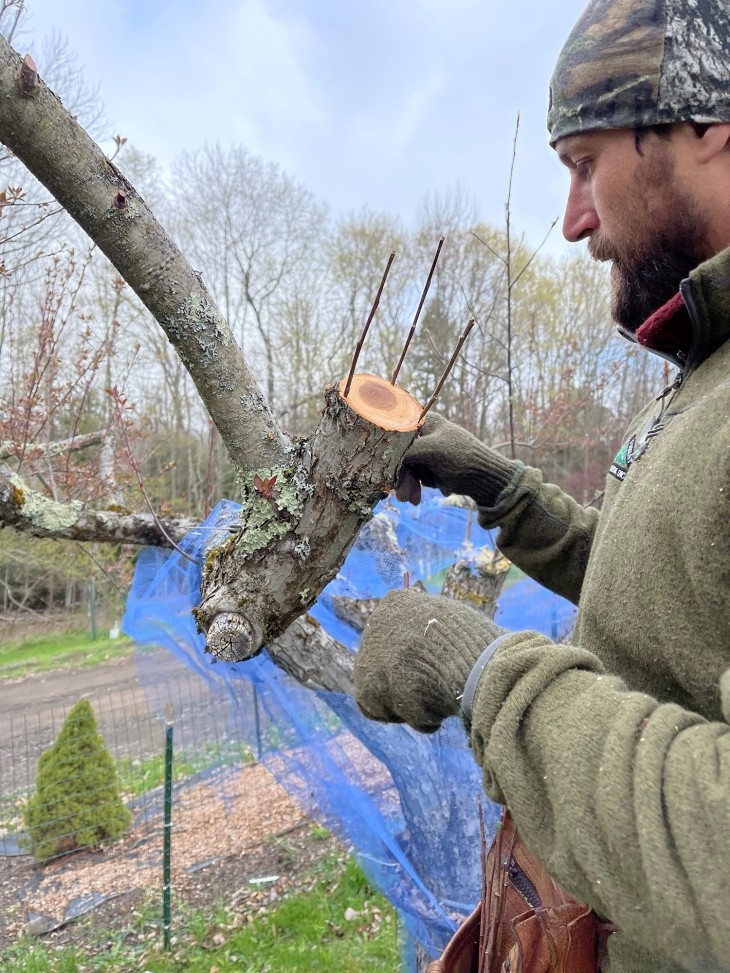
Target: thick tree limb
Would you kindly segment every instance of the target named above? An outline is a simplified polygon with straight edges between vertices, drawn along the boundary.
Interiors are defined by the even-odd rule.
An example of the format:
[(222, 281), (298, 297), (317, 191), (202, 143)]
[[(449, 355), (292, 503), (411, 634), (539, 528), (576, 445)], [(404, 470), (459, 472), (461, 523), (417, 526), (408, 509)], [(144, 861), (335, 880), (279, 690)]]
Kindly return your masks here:
[(286, 631), (267, 647), (267, 652), (277, 666), (308, 688), (353, 695), (354, 690), (354, 654), (350, 652), (340, 643), (331, 637), (319, 623), (309, 615), (304, 615), (293, 622)]
[(0, 139), (48, 189), (105, 254), (157, 320), (189, 372), (235, 465), (243, 469), (272, 465), (281, 460), (286, 440), (276, 423), (254, 377), (245, 362), (226, 323), (200, 279), (154, 217), (139, 194), (63, 106), (58, 97), (39, 79), (30, 89), (24, 82), (23, 60), (0, 35)]
[[(290, 449), (289, 467), (266, 471), (266, 478), (247, 476), (240, 520), (241, 530), (207, 556), (200, 605), (194, 612), (200, 628), (207, 633), (208, 648), (217, 656), (230, 662), (248, 658), (279, 635), (300, 614), (314, 603), (320, 591), (337, 573), (362, 525), (371, 518), (373, 506), (390, 490), (404, 453), (416, 435), (416, 427), (401, 431), (377, 427), (353, 410), (335, 385), (327, 391), (325, 412), (313, 438)], [(392, 398), (413, 400), (403, 390), (387, 387)], [(372, 383), (376, 391), (388, 383), (373, 378)]]
[(184, 518), (156, 519), (150, 514), (90, 510), (76, 501), (66, 504), (58, 503), (27, 487), (19, 477), (0, 463), (0, 526), (10, 526), (32, 536), (114, 543), (126, 543), (164, 547), (170, 544), (164, 532), (176, 542), (196, 526), (196, 522)]
[(26, 457), (35, 458), (50, 458), (81, 450), (93, 445), (98, 445), (104, 440), (105, 434), (103, 430), (75, 436), (65, 440), (58, 440), (47, 444), (39, 443), (22, 444), (7, 440), (0, 443), (0, 461), (23, 453)]

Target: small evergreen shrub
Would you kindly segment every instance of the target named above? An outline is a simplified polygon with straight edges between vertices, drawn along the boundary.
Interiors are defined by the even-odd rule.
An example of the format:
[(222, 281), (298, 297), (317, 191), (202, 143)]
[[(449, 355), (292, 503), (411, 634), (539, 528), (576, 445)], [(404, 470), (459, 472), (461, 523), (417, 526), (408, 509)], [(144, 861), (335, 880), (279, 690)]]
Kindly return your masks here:
[(27, 844), (36, 861), (44, 861), (80, 848), (94, 848), (104, 841), (120, 838), (131, 824), (132, 816), (120, 798), (118, 777), (114, 763), (102, 740), (92, 706), (83, 698), (69, 712), (54, 744), (40, 756), (35, 791), (25, 808), (24, 820), (28, 835)]

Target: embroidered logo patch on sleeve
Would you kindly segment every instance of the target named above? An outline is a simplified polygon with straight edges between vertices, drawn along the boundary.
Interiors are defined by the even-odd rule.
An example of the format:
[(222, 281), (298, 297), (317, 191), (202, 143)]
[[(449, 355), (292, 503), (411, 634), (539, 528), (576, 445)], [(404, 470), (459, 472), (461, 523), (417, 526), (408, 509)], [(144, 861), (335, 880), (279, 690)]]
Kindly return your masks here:
[(633, 452), (636, 439), (634, 434), (622, 447), (615, 458), (609, 469), (610, 474), (620, 481), (623, 481), (634, 458)]

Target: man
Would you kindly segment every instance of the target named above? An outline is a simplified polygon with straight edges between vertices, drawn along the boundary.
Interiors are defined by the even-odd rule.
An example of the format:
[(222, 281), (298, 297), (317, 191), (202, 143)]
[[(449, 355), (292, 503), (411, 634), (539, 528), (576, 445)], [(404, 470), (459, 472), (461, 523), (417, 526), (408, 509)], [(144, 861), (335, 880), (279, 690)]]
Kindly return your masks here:
[(603, 510), (585, 509), (529, 468), (494, 453), (456, 425), (432, 418), (406, 456), (399, 488), (400, 497), (417, 500), (421, 483), (474, 498), (484, 527), (499, 526), (499, 548), (530, 575), (580, 606), (571, 645), (555, 645), (537, 632), (505, 632), (466, 605), (410, 591), (390, 592), (370, 618), (356, 663), (356, 698), (365, 715), (433, 732), (447, 716), (462, 714), (489, 796), (508, 807), (526, 843), (560, 884), (618, 927), (608, 942), (607, 968), (612, 971), (730, 971), (730, 341), (730, 0), (592, 0), (565, 45), (551, 83), (550, 139), (571, 177), (563, 231), (569, 241), (587, 240), (593, 257), (611, 262), (613, 313), (624, 335), (677, 365), (677, 379), (634, 421), (608, 473)]

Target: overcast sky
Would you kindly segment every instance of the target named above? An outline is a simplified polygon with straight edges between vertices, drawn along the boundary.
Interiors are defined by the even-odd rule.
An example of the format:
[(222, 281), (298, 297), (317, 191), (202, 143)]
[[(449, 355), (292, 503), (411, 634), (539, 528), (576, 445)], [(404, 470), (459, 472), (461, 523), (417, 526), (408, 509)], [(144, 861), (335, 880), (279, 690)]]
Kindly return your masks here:
[[(568, 177), (547, 144), (545, 123), (548, 83), (557, 54), (586, 0), (294, 0), (62, 0), (27, 0), (26, 36), (17, 47), (32, 46), (54, 30), (64, 35), (90, 81), (98, 84), (113, 134), (119, 133), (167, 166), (181, 151), (212, 142), (239, 144), (279, 165), (328, 203), (333, 215), (367, 207), (397, 215), (411, 225), (425, 194), (459, 187), (476, 200), (480, 217), (498, 225), (502, 223), (515, 120), (521, 114), (513, 209), (515, 225), (537, 244), (563, 206)], [(560, 251), (562, 238), (556, 226), (549, 249)]]

